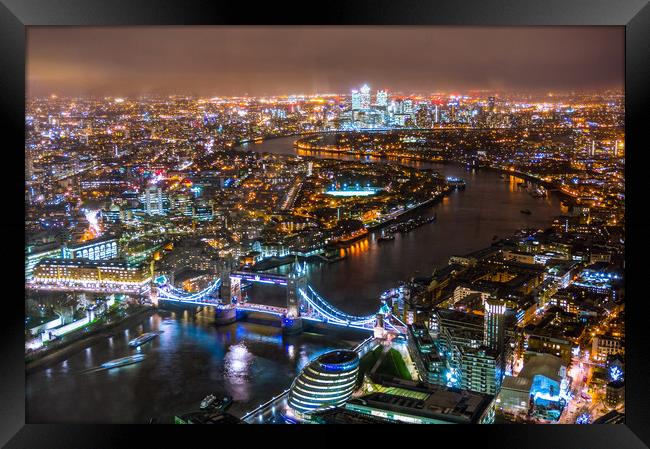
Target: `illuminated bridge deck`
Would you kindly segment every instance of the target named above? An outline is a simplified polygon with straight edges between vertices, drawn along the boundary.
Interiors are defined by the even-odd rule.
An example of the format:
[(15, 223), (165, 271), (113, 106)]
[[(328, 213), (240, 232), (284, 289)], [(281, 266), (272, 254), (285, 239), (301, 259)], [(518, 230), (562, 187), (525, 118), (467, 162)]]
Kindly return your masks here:
[(233, 271), (230, 276), (232, 278), (243, 280), (251, 282), (256, 282), (286, 286), (287, 284), (287, 280), (286, 276), (274, 274), (266, 273), (251, 272), (241, 271)]

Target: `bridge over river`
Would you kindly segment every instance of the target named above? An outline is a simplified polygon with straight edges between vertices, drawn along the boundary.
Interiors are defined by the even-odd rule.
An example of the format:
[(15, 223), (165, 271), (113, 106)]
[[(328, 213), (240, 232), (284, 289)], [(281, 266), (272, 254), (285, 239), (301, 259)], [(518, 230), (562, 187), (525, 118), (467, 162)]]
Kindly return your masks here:
[[(154, 286), (151, 290), (151, 297), (154, 304), (169, 302), (179, 305), (212, 307), (216, 309), (215, 319), (218, 324), (226, 324), (236, 321), (238, 312), (255, 312), (277, 316), (281, 319), (283, 331), (288, 334), (301, 332), (302, 328), (302, 320), (308, 320), (338, 326), (373, 331), (378, 327), (388, 326), (394, 332), (403, 334), (407, 327), (396, 317), (391, 316), (389, 307), (383, 305), (376, 313), (360, 316), (347, 313), (334, 306), (319, 294), (307, 283), (305, 265), (296, 264), (294, 270), (285, 275), (242, 271), (234, 271), (215, 280), (203, 290), (196, 292), (187, 292), (173, 286), (165, 276), (161, 276), (154, 280)], [(271, 284), (286, 287), (286, 307), (280, 307), (254, 303), (246, 300), (241, 293), (241, 281), (253, 283)]]

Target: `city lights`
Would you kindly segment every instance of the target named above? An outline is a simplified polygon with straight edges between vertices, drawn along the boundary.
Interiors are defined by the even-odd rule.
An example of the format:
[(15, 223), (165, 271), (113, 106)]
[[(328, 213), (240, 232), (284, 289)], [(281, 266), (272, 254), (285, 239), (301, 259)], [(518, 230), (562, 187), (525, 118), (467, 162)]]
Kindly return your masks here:
[[(30, 92), (26, 101), (25, 145), (25, 355), (28, 372), (41, 365), (51, 368), (46, 376), (27, 375), (29, 411), (37, 418), (152, 421), (156, 412), (179, 423), (327, 423), (588, 424), (625, 415), (625, 96), (620, 88), (515, 87), (468, 89), (460, 76), (437, 84), (416, 83), (417, 77), (378, 76), (359, 52), (357, 68), (328, 83), (328, 66), (304, 88), (308, 62), (280, 79), (258, 70), (246, 90), (238, 89), (240, 75), (224, 85), (221, 71), (209, 74), (215, 89), (185, 85), (136, 95), (128, 88), (75, 95)], [(51, 402), (67, 396), (91, 403), (80, 412), (71, 405)], [(383, 47), (393, 69), (414, 71)], [(180, 393), (197, 407), (188, 413), (185, 401), (169, 400)], [(263, 56), (270, 64), (282, 55), (270, 51)], [(227, 72), (236, 62), (217, 58)], [(58, 353), (71, 358), (61, 370)], [(74, 359), (77, 346), (84, 348), (82, 356)]]

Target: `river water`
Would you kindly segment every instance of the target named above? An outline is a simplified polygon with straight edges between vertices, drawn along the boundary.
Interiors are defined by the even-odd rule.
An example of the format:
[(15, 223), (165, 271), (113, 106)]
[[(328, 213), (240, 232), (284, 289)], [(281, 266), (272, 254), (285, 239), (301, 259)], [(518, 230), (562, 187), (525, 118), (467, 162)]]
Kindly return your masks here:
[[(544, 228), (550, 226), (553, 217), (561, 213), (561, 199), (553, 194), (543, 199), (536, 199), (516, 184), (523, 180), (510, 176), (502, 180), (497, 172), (486, 170), (470, 171), (458, 164), (448, 164), (401, 161), (404, 165), (435, 170), (446, 176), (462, 177), (466, 182), (466, 190), (454, 192), (439, 203), (421, 212), (425, 215), (437, 214), (436, 222), (422, 226), (407, 234), (397, 234), (394, 241), (377, 242), (380, 231), (373, 232), (367, 239), (358, 241), (345, 250), (346, 258), (342, 261), (330, 264), (321, 264), (318, 268), (310, 267), (309, 282), (317, 292), (348, 313), (366, 314), (377, 310), (381, 293), (401, 280), (407, 280), (413, 276), (430, 276), (435, 267), (446, 266), (451, 255), (460, 255), (489, 246), (495, 236), (504, 237), (523, 227)], [(269, 139), (261, 144), (245, 144), (241, 149), (281, 154), (298, 155), (292, 143), (299, 137)], [(300, 156), (335, 157), (331, 154), (301, 151)], [(521, 209), (528, 209), (533, 213), (526, 215), (521, 213)], [(341, 156), (346, 160), (359, 159), (352, 156)]]
[[(148, 423), (150, 418), (156, 418), (161, 422), (171, 422), (175, 414), (196, 410), (202, 398), (211, 393), (233, 396), (233, 404), (229, 411), (238, 417), (286, 389), (303, 366), (313, 358), (328, 350), (351, 347), (364, 336), (353, 342), (336, 337), (305, 333), (295, 336), (283, 336), (280, 327), (241, 322), (217, 328), (213, 323), (213, 310), (160, 310), (137, 324), (114, 331), (113, 335), (73, 355), (66, 360), (27, 376), (27, 423), (65, 422), (70, 423)], [(109, 370), (87, 371), (107, 361), (137, 353), (146, 354), (145, 360), (136, 364)], [(159, 336), (136, 350), (128, 346), (128, 341), (144, 332), (161, 331)]]
[[(314, 357), (330, 349), (352, 347), (356, 341), (344, 340), (341, 336), (304, 333), (297, 336), (283, 337), (280, 328), (247, 322), (239, 322), (223, 327), (213, 326), (211, 310), (160, 310), (138, 323), (113, 331), (113, 335), (45, 369), (28, 375), (26, 380), (27, 422), (146, 423), (153, 417), (166, 422), (175, 414), (196, 409), (201, 399), (209, 393), (228, 394), (235, 400), (229, 412), (240, 416), (287, 388), (301, 368)], [(490, 171), (467, 171), (458, 164), (403, 163), (423, 168), (432, 168), (445, 175), (465, 178), (466, 190), (454, 192), (440, 203), (422, 211), (426, 215), (437, 213), (437, 220), (388, 242), (377, 242), (378, 231), (345, 249), (346, 259), (332, 264), (314, 264), (308, 267), (309, 282), (317, 292), (344, 311), (355, 314), (367, 314), (378, 310), (380, 293), (411, 277), (430, 275), (435, 267), (445, 266), (450, 255), (462, 254), (488, 246), (495, 235), (503, 238), (521, 227), (547, 228), (553, 216), (560, 214), (560, 199), (553, 195), (545, 199), (536, 199), (518, 188), (516, 178), (501, 179), (498, 174)], [(140, 349), (147, 357), (142, 363), (105, 371), (83, 372), (109, 360), (135, 353), (126, 343), (140, 333), (154, 330), (163, 332)], [(260, 144), (247, 144), (243, 149), (283, 154), (295, 154), (293, 144), (295, 137), (268, 140)], [(248, 292), (252, 299), (266, 303), (282, 303), (284, 292), (255, 286)], [(521, 209), (531, 209), (532, 215), (520, 214)], [(325, 154), (311, 154), (320, 157), (333, 157)]]

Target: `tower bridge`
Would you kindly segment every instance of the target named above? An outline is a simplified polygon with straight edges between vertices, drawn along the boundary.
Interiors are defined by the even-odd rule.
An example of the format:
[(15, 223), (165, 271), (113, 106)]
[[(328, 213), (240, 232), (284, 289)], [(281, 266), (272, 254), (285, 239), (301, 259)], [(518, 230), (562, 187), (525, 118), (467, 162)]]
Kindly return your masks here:
[[(190, 293), (172, 286), (164, 275), (156, 278), (151, 293), (152, 303), (167, 302), (195, 306), (207, 306), (215, 308), (217, 322), (223, 324), (234, 322), (237, 317), (237, 312), (255, 312), (273, 315), (281, 319), (282, 329), (286, 334), (301, 332), (303, 320), (374, 332), (379, 327), (383, 329), (385, 324), (398, 333), (404, 333), (406, 327), (394, 317), (389, 317), (390, 313), (388, 307), (383, 307), (376, 313), (364, 316), (351, 315), (337, 308), (319, 294), (307, 283), (305, 265), (296, 264), (296, 269), (286, 275), (241, 271), (225, 272), (218, 278), (203, 290)], [(286, 307), (280, 307), (254, 303), (246, 300), (241, 293), (241, 281), (275, 285), (286, 287)]]

